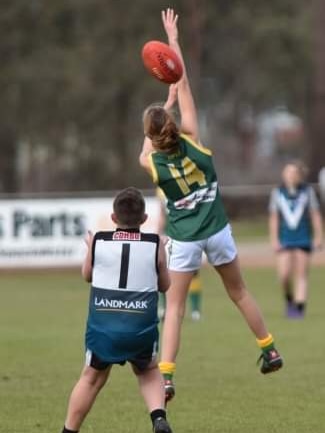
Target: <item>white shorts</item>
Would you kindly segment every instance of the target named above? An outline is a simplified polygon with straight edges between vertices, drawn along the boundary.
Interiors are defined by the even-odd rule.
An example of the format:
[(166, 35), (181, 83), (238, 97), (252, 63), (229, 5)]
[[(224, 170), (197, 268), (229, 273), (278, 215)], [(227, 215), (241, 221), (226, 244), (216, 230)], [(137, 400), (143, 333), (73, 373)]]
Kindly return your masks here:
[(168, 266), (168, 270), (184, 272), (198, 270), (201, 266), (203, 252), (206, 254), (208, 262), (213, 266), (217, 266), (229, 263), (233, 261), (237, 255), (237, 249), (233, 238), (232, 236), (231, 227), (228, 223), (222, 230), (206, 239), (195, 241), (178, 241), (170, 238), (167, 244)]

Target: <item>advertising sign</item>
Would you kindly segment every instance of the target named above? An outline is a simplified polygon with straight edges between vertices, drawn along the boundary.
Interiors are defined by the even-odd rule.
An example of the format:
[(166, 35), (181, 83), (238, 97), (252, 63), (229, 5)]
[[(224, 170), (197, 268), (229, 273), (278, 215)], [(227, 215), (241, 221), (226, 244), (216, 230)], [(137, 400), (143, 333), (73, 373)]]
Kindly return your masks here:
[[(110, 218), (112, 208), (113, 198), (81, 198), (71, 199), (65, 198), (63, 199), (40, 199), (0, 200), (0, 268), (27, 267), (68, 267), (81, 265), (86, 251), (84, 239), (87, 229), (95, 232), (99, 230), (112, 230), (116, 228)], [(146, 197), (146, 211), (150, 217), (142, 227), (143, 231), (157, 232), (157, 218), (159, 210), (159, 201), (154, 197)]]

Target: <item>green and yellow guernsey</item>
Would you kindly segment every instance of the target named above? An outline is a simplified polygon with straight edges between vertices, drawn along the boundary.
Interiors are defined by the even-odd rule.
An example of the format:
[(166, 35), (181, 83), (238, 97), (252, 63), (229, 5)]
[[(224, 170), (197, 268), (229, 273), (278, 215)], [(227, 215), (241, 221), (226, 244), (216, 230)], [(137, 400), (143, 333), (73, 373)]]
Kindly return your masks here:
[(198, 145), (186, 135), (180, 134), (179, 148), (176, 153), (170, 154), (155, 151), (150, 154), (150, 161), (153, 180), (163, 192), (167, 200), (167, 211), (166, 234), (173, 239), (181, 241), (192, 241), (205, 239), (223, 229), (228, 222), (219, 192), (216, 172), (213, 163), (211, 151)]

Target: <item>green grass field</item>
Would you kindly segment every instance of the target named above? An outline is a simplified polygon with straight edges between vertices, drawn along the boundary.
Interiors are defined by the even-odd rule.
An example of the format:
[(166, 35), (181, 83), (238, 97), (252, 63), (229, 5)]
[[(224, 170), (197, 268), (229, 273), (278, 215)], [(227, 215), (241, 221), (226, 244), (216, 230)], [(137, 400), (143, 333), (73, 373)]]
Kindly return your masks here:
[[(185, 319), (182, 346), (178, 361), (177, 381), (177, 398), (169, 405), (169, 417), (175, 433), (259, 433), (320, 433), (324, 431), (325, 376), (324, 371), (324, 308), (325, 304), (324, 273), (321, 268), (314, 268), (311, 274), (311, 291), (307, 317), (302, 321), (288, 321), (283, 316), (283, 308), (273, 269), (246, 270), (245, 277), (263, 310), (285, 360), (285, 369), (267, 377), (260, 374), (255, 364), (259, 351), (252, 336), (211, 271), (203, 271), (204, 287), (203, 320), (197, 324)], [(0, 313), (0, 433), (59, 433), (63, 424), (68, 396), (80, 372), (83, 362), (83, 333), (87, 308), (88, 288), (77, 273), (58, 273), (49, 274), (19, 273), (15, 275), (5, 274), (0, 275), (1, 294)], [(118, 433), (146, 433), (152, 429), (130, 368), (127, 366), (114, 368), (111, 380), (98, 399), (82, 430), (83, 433), (111, 432)]]
[(259, 218), (255, 218), (251, 220), (244, 219), (236, 220), (237, 219), (231, 220), (231, 223), (233, 234), (237, 242), (244, 242), (261, 241), (268, 242), (269, 237), (268, 236), (268, 219), (265, 217), (261, 217)]

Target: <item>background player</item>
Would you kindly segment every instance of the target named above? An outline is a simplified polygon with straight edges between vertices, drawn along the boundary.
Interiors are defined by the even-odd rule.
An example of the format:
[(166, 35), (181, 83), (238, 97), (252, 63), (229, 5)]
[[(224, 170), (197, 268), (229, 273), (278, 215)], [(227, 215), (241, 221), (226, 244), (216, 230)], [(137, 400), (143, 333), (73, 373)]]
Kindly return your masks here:
[(159, 241), (159, 235), (140, 233), (139, 226), (146, 221), (145, 204), (142, 194), (136, 188), (127, 188), (119, 193), (114, 200), (112, 219), (117, 226), (116, 232), (99, 232), (87, 238), (88, 253), (82, 268), (83, 278), (92, 283), (86, 334), (86, 364), (76, 385), (71, 393), (66, 420), (62, 433), (77, 433), (84, 419), (91, 408), (100, 390), (106, 382), (113, 364), (123, 364), (129, 360), (138, 379), (140, 390), (150, 413), (154, 433), (171, 433), (164, 408), (165, 398), (163, 379), (158, 368), (156, 357), (158, 346), (157, 312), (158, 290), (163, 292), (167, 290), (170, 282), (167, 269), (164, 246)]
[(322, 248), (322, 221), (317, 198), (314, 189), (305, 182), (306, 168), (299, 162), (291, 162), (284, 167), (282, 173), (282, 184), (272, 191), (269, 208), (270, 213), (269, 222), (270, 238), (272, 246), (277, 255), (277, 270), (285, 299), (287, 316), (291, 318), (303, 318), (307, 299), (308, 287), (308, 274), (311, 250)]
[[(169, 269), (171, 280), (171, 286), (167, 295), (167, 306), (163, 331), (162, 350), (160, 368), (165, 378), (166, 399), (171, 399), (175, 392), (172, 380), (176, 366), (175, 362), (180, 343), (181, 328), (188, 288), (193, 275), (201, 266), (202, 251), (206, 253), (208, 260), (220, 275), (229, 296), (241, 312), (255, 336), (262, 351), (261, 357), (262, 361), (261, 373), (269, 373), (282, 367), (282, 359), (275, 347), (272, 335), (268, 332), (259, 309), (246, 287), (241, 276), (235, 245), (219, 193), (217, 178), (210, 150), (202, 146), (199, 139), (197, 114), (178, 41), (177, 16), (171, 8), (162, 12), (162, 18), (169, 44), (179, 56), (183, 64), (184, 73), (177, 85), (171, 86), (168, 98), (164, 106), (152, 105), (145, 110), (143, 117), (145, 139), (140, 157), (140, 164), (149, 171), (154, 181), (163, 191), (167, 199), (168, 214), (167, 219), (166, 232), (170, 239), (169, 246), (170, 250)], [(181, 120), (179, 129), (169, 110), (178, 99)]]

